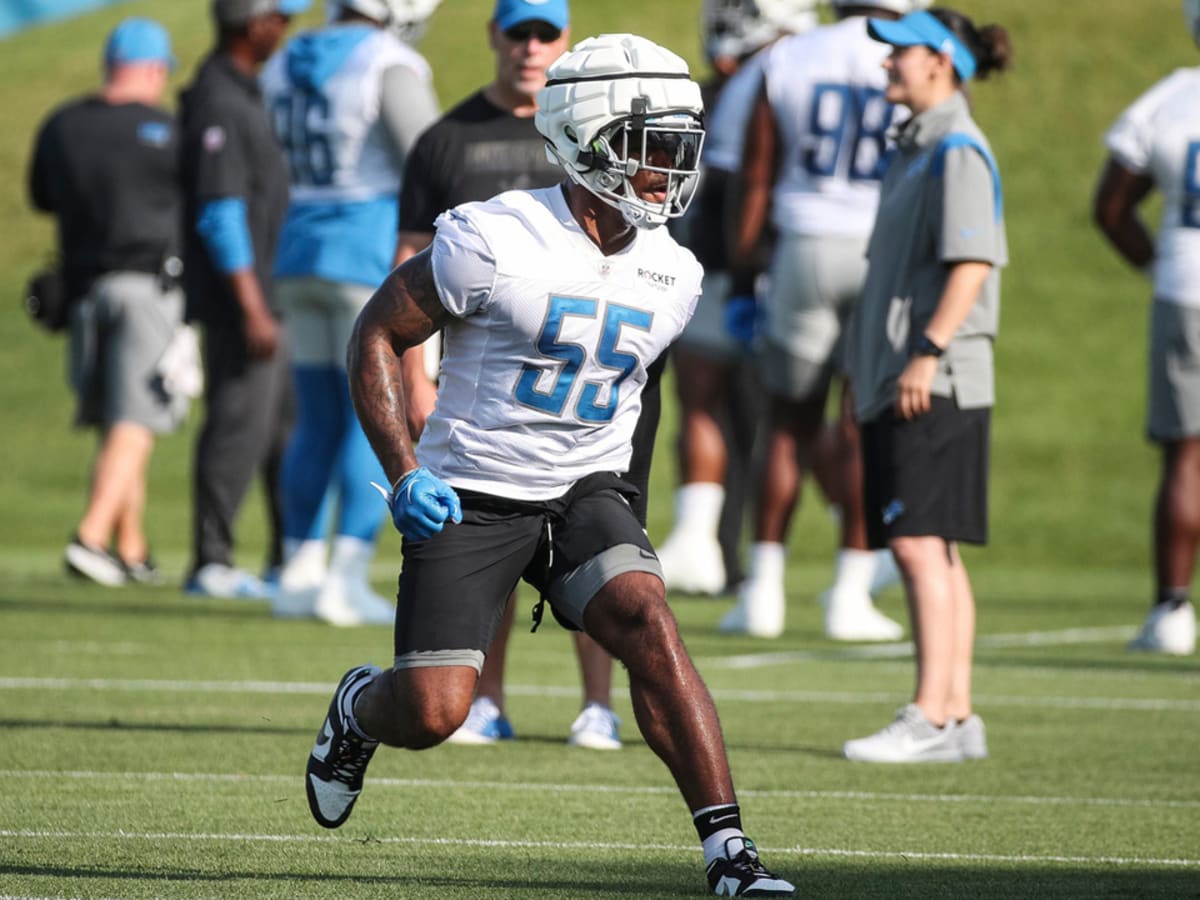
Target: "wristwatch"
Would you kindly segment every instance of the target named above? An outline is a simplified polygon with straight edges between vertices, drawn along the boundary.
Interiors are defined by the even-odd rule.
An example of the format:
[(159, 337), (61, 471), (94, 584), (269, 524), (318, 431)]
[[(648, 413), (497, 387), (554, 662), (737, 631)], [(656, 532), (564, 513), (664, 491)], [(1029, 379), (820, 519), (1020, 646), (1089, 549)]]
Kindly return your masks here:
[(913, 352), (913, 356), (928, 356), (936, 358), (940, 358), (944, 353), (946, 349), (936, 344), (927, 334), (922, 334), (917, 342)]

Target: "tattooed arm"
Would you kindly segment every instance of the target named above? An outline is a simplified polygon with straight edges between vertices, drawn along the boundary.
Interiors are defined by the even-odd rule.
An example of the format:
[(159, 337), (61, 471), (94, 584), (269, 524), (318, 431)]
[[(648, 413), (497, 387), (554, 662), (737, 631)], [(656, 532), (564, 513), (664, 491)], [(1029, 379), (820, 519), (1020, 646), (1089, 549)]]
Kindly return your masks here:
[(347, 364), (351, 395), (358, 418), (391, 484), (404, 474), (418, 465), (407, 425), (406, 403), (401, 361), (404, 351), (420, 344), (443, 327), (451, 317), (439, 299), (433, 276), (430, 250), (426, 249), (393, 271), (371, 298), (358, 317), (349, 345)]

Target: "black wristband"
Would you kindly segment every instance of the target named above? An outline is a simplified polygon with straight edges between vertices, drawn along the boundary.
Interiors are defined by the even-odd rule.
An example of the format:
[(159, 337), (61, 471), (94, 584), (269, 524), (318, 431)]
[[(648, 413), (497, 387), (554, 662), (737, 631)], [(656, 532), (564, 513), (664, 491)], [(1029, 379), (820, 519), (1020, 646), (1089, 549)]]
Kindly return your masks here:
[(930, 356), (936, 358), (940, 358), (944, 353), (946, 349), (936, 344), (927, 334), (922, 334), (917, 342), (913, 352), (913, 356)]

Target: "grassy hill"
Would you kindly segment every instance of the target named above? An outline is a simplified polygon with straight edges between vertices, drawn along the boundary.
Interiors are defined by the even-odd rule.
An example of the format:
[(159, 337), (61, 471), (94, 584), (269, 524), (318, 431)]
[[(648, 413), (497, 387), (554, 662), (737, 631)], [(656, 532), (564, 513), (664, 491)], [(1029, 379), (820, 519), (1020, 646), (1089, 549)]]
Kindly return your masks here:
[[(1141, 437), (1148, 286), (1119, 263), (1089, 223), (1090, 194), (1104, 155), (1100, 136), (1116, 115), (1143, 90), (1174, 67), (1199, 63), (1174, 1), (1048, 3), (1041, 0), (967, 0), (959, 6), (982, 21), (999, 21), (1013, 32), (1017, 66), (1007, 77), (975, 88), (977, 115), (992, 140), (1004, 175), (1012, 262), (1005, 274), (993, 467), (994, 540), (985, 557), (990, 563), (1023, 566), (1144, 568), (1148, 556), (1148, 517), (1157, 459)], [(52, 245), (51, 223), (27, 210), (23, 177), (35, 126), (51, 106), (97, 84), (100, 47), (107, 30), (125, 14), (155, 15), (172, 30), (181, 64), (173, 85), (185, 83), (211, 39), (203, 1), (139, 0), (16, 36), (0, 44), (0, 98), (7, 125), (0, 137), (0, 168), (9, 175), (0, 186), (0, 296), (10, 300), (0, 307), (0, 421), (5, 432), (0, 467), (4, 473), (0, 522), (0, 568), (15, 572), (43, 568), (54, 559), (80, 508), (92, 438), (67, 430), (72, 406), (63, 379), (62, 342), (35, 331), (17, 306), (19, 287)], [(489, 78), (491, 63), (483, 35), (489, 0), (447, 0), (421, 48), (432, 62), (440, 99), (449, 105)], [(696, 0), (633, 4), (617, 0), (581, 0), (575, 4), (575, 37), (602, 31), (637, 30), (678, 50), (700, 68)], [(188, 538), (190, 431), (164, 440), (154, 460), (149, 518), (159, 554), (171, 566), (182, 567)], [(651, 533), (660, 538), (667, 527), (674, 468), (669, 451), (674, 432), (672, 409), (661, 435)], [(824, 559), (832, 534), (817, 503), (808, 503), (797, 524), (793, 540), (799, 560)], [(252, 547), (262, 533), (258, 503), (250, 503), (242, 541)]]

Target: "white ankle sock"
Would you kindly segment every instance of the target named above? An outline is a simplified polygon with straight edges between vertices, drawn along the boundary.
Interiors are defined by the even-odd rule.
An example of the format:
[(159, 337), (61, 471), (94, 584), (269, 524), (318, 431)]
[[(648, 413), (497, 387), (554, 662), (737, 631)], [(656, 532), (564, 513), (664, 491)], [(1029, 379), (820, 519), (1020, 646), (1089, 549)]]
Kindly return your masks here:
[(749, 577), (756, 580), (783, 581), (786, 556), (784, 544), (769, 542), (752, 543), (750, 548), (749, 561)]
[(876, 554), (871, 551), (844, 548), (839, 550), (837, 555), (833, 590), (835, 594), (843, 591), (856, 596), (863, 596), (867, 594), (877, 566)]
[(870, 580), (868, 591), (873, 596), (880, 592), (901, 582), (901, 574), (895, 562), (894, 556), (889, 549), (873, 551), (875, 567)]
[(695, 482), (682, 485), (677, 491), (675, 497), (675, 529), (692, 533), (716, 537), (725, 494), (724, 488), (721, 484), (705, 482)]

